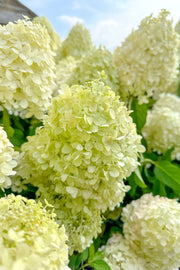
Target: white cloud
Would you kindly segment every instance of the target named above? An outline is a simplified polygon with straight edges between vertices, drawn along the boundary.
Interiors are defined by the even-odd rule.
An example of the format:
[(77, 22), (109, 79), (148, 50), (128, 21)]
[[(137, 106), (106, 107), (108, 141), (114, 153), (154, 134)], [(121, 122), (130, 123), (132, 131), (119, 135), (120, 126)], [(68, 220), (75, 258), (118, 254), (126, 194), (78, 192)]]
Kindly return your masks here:
[(60, 20), (70, 25), (71, 26), (75, 25), (77, 22), (82, 23), (84, 22), (83, 19), (80, 18), (75, 16), (73, 16), (63, 15), (65, 14), (61, 15), (57, 18)]

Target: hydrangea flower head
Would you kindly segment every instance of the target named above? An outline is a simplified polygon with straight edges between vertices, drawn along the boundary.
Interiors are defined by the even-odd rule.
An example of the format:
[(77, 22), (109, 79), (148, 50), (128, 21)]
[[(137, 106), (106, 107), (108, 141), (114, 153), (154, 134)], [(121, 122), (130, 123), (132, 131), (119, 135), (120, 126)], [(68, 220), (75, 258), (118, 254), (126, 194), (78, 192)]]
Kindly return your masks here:
[(120, 85), (120, 95), (125, 98), (132, 96), (137, 97), (140, 103), (148, 102), (148, 98), (151, 97), (156, 100), (161, 93), (170, 91), (168, 90), (176, 91), (176, 88), (168, 88), (176, 79), (178, 71), (177, 69), (179, 60), (177, 54), (179, 43), (178, 35), (175, 31), (172, 25), (172, 21), (167, 18), (169, 14), (166, 10), (162, 10), (159, 14), (157, 18), (153, 18), (152, 15), (147, 17), (141, 21), (140, 26), (127, 37), (120, 47), (117, 48), (114, 52), (114, 60), (119, 73)]
[(15, 152), (12, 145), (7, 137), (7, 135), (6, 133), (0, 125), (0, 188), (4, 189), (5, 188), (9, 188), (11, 185), (11, 181), (10, 176), (15, 174), (17, 172), (13, 171), (14, 166), (15, 168), (17, 164), (17, 162), (18, 152)]
[(154, 197), (150, 194), (144, 194), (139, 200), (133, 201), (124, 208), (122, 212), (122, 219), (124, 223), (123, 228), (124, 235), (130, 246), (137, 254), (145, 259), (147, 263), (147, 269), (167, 270), (172, 269), (178, 269), (180, 260), (180, 204), (174, 199), (169, 199), (165, 197), (161, 197), (158, 195)]
[(89, 32), (82, 24), (78, 23), (77, 24), (73, 26), (68, 35), (66, 39), (63, 41), (62, 46), (60, 52), (60, 58), (64, 58), (68, 56), (72, 56), (77, 59), (81, 58), (84, 55), (92, 48), (92, 44), (91, 37)]
[(72, 86), (70, 89), (67, 85), (61, 95), (52, 99), (52, 103), (49, 109), (49, 114), (44, 121), (44, 127), (37, 130), (36, 134), (28, 138), (28, 142), (23, 144), (22, 149), (23, 153), (20, 160), (19, 171), (20, 175), (39, 188), (43, 185), (54, 186), (54, 190), (59, 194), (69, 194), (73, 199), (74, 207), (78, 207), (78, 205), (86, 205), (105, 211), (108, 207), (112, 209), (122, 201), (126, 192), (130, 188), (125, 185), (123, 180), (131, 174), (136, 168), (138, 164), (137, 158), (139, 152), (143, 152), (144, 148), (140, 143), (140, 137), (136, 132), (136, 128), (126, 108), (123, 103), (119, 101), (119, 97), (101, 82), (94, 81), (84, 86)]
[(53, 189), (53, 187), (48, 188), (44, 186), (38, 190), (37, 195), (38, 199), (43, 203), (46, 198), (49, 203), (53, 204), (56, 215), (56, 221), (60, 226), (64, 225), (65, 227), (68, 238), (69, 254), (73, 254), (74, 250), (80, 252), (81, 252), (93, 242), (93, 238), (96, 238), (101, 231), (102, 218), (100, 210), (90, 207), (85, 206), (87, 205), (81, 205), (81, 204), (74, 206), (73, 198), (69, 195), (58, 195)]
[(111, 269), (112, 270), (146, 270), (145, 266), (145, 262), (142, 257), (137, 256), (129, 246), (128, 243), (121, 234), (117, 233), (119, 234), (115, 234), (109, 239), (107, 244), (103, 248), (105, 251), (105, 256), (104, 260), (107, 262)]
[(115, 68), (115, 66), (113, 62), (113, 58), (111, 52), (109, 51), (104, 47), (99, 46), (101, 47), (97, 48), (93, 47), (92, 48), (84, 57), (83, 56), (69, 77), (69, 79), (67, 82), (68, 85), (78, 84), (82, 84), (89, 81), (94, 80), (99, 78), (99, 72), (100, 74), (103, 70), (106, 78), (103, 79), (104, 83), (109, 86), (116, 92), (118, 92), (119, 85), (118, 74)]
[(22, 270), (32, 270), (36, 269), (51, 270), (57, 269), (62, 270), (68, 270), (67, 264), (68, 262), (68, 248), (66, 244), (67, 236), (66, 237), (64, 227), (59, 228), (57, 223), (54, 220), (54, 214), (43, 208), (41, 202), (37, 203), (33, 200), (29, 200), (21, 196), (8, 195), (10, 196), (0, 199), (0, 247), (1, 251), (0, 256), (0, 268), (7, 270), (21, 269)]
[(41, 119), (50, 102), (55, 75), (54, 76), (55, 61), (54, 63), (53, 53), (50, 47), (50, 38), (45, 27), (44, 27), (39, 24), (34, 23), (26, 19), (27, 20), (20, 20), (16, 23), (11, 23), (11, 22), (4, 26), (0, 26), (0, 101), (9, 112), (10, 113), (26, 118), (30, 117), (34, 115), (36, 118)]
[(50, 44), (52, 51), (57, 52), (55, 51), (59, 50), (62, 44), (62, 42), (61, 38), (59, 34), (55, 32), (52, 25), (49, 21), (45, 16), (40, 16), (42, 17), (35, 17), (33, 20), (34, 23), (37, 23), (45, 27), (46, 28), (48, 33), (50, 37)]
[(157, 151), (159, 153), (165, 153), (168, 149), (174, 148), (172, 155), (172, 159), (180, 160), (180, 135), (179, 137), (180, 131), (180, 97), (170, 94), (162, 94), (159, 99), (154, 105), (152, 110), (148, 112), (146, 123), (143, 129), (143, 134), (147, 142), (149, 150)]

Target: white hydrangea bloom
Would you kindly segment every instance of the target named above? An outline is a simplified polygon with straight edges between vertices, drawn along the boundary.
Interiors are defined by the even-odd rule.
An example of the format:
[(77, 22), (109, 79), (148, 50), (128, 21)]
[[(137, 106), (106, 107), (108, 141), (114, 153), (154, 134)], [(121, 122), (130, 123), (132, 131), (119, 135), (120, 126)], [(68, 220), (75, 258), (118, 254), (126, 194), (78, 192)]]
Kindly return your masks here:
[(17, 172), (13, 171), (13, 168), (16, 167), (17, 163), (18, 152), (15, 152), (12, 145), (7, 137), (7, 135), (6, 133), (0, 125), (0, 188), (9, 188), (11, 185), (11, 181), (10, 176), (14, 175)]
[(111, 269), (112, 270), (148, 270), (145, 266), (145, 262), (142, 257), (137, 256), (129, 246), (128, 243), (121, 234), (117, 233), (118, 234), (114, 234), (108, 241), (107, 244), (103, 248), (105, 251), (105, 256), (104, 260), (107, 262)]
[(59, 228), (58, 224), (54, 220), (55, 215), (51, 212), (47, 211), (45, 207), (43, 208), (40, 202), (38, 204), (33, 200), (29, 200), (21, 196), (8, 195), (10, 196), (0, 199), (0, 251), (0, 269), (7, 270), (13, 270), (17, 269), (24, 270), (32, 270), (36, 269), (49, 270), (59, 269), (60, 270), (68, 270), (67, 263), (68, 265), (68, 248), (66, 244), (67, 237), (65, 234), (64, 226)]
[(174, 95), (170, 94), (162, 94), (159, 99), (154, 105), (152, 110), (148, 112), (146, 123), (142, 131), (143, 135), (147, 142), (149, 150), (157, 151), (159, 153), (165, 153), (169, 149), (174, 148), (172, 155), (172, 159), (180, 160), (180, 98)]
[(152, 15), (142, 20), (137, 30), (133, 31), (125, 40), (120, 47), (117, 48), (114, 52), (114, 60), (119, 72), (120, 86), (120, 95), (125, 98), (132, 96), (137, 97), (140, 103), (148, 102), (148, 98), (151, 97), (156, 100), (161, 93), (171, 91), (175, 94), (177, 89), (173, 87), (169, 87), (176, 79), (178, 71), (177, 69), (179, 61), (177, 51), (178, 51), (179, 41), (178, 35), (175, 31), (172, 25), (172, 21), (167, 18), (169, 14), (166, 10), (162, 10), (157, 18), (153, 18)]
[(34, 116), (39, 119), (41, 119), (50, 102), (55, 75), (54, 72), (55, 64), (52, 51), (50, 47), (50, 38), (45, 27), (27, 20), (18, 20), (17, 24), (11, 22), (4, 26), (0, 26), (0, 101), (7, 110), (12, 114), (19, 115), (24, 118), (28, 118)]
[(122, 212), (122, 219), (124, 223), (123, 228), (124, 235), (130, 246), (134, 251), (138, 255), (143, 257), (146, 261), (148, 270), (178, 270), (180, 266), (180, 204), (174, 199), (169, 199), (165, 197), (161, 197), (158, 195), (154, 197), (150, 194), (144, 194), (140, 199), (133, 201), (124, 208)]

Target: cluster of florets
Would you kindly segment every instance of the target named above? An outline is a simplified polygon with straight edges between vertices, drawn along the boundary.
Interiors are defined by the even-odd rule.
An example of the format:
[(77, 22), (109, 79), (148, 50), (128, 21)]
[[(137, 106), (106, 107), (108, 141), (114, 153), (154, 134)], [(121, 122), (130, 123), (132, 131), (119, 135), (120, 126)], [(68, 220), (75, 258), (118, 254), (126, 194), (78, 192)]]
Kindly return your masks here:
[(54, 84), (54, 77), (55, 79), (54, 70), (55, 64), (52, 51), (50, 47), (50, 38), (45, 27), (27, 20), (18, 20), (18, 23), (9, 23), (4, 26), (0, 26), (0, 101), (10, 114), (21, 115), (19, 116), (27, 118), (34, 115), (36, 118), (41, 119), (50, 102), (52, 91), (52, 87)]
[(170, 94), (162, 94), (159, 99), (154, 105), (152, 110), (148, 112), (146, 123), (143, 129), (143, 135), (147, 142), (149, 150), (157, 151), (159, 154), (164, 153), (169, 149), (174, 148), (172, 152), (172, 159), (180, 160), (180, 102), (180, 97)]
[(98, 49), (94, 47), (83, 57), (81, 59), (77, 65), (77, 66), (70, 75), (68, 81), (67, 79), (67, 84), (71, 85), (76, 84), (82, 84), (86, 82), (91, 81), (95, 79), (98, 79), (100, 75), (98, 74), (104, 71), (106, 77), (102, 78), (102, 79), (106, 85), (110, 86), (112, 90), (118, 92), (119, 84), (118, 75), (114, 65), (112, 55), (110, 51), (108, 51), (104, 46), (102, 49), (101, 45)]
[(7, 270), (12, 270), (16, 269), (29, 270), (39, 269), (46, 270), (52, 270), (56, 269), (63, 270), (68, 270), (67, 264), (68, 262), (68, 248), (66, 244), (67, 236), (66, 237), (64, 227), (59, 228), (57, 224), (54, 220), (55, 215), (53, 212), (47, 211), (45, 207), (43, 208), (41, 202), (37, 203), (33, 200), (29, 200), (21, 196), (8, 195), (10, 196), (0, 199), (0, 247), (1, 251), (0, 256), (0, 268)]
[[(136, 168), (138, 164), (138, 153), (144, 151), (144, 147), (140, 143), (140, 137), (136, 132), (136, 128), (125, 106), (119, 101), (119, 97), (101, 82), (92, 82), (83, 86), (66, 87), (58, 97), (52, 99), (52, 103), (49, 109), (49, 114), (44, 120), (44, 127), (37, 130), (35, 135), (28, 138), (28, 142), (24, 143), (22, 147), (23, 152), (19, 162), (18, 173), (29, 182), (38, 187), (40, 193), (49, 193), (50, 188), (52, 194), (61, 198), (66, 197), (64, 207), (70, 206), (80, 212), (84, 211), (90, 216), (94, 209), (101, 211), (112, 209), (123, 200), (125, 193), (130, 188), (125, 185), (123, 180), (131, 174)], [(78, 251), (83, 247), (80, 241)]]
[(177, 89), (173, 87), (169, 89), (169, 87), (177, 77), (178, 70), (177, 70), (179, 61), (177, 51), (178, 51), (179, 41), (178, 35), (175, 31), (172, 25), (172, 21), (167, 18), (169, 14), (166, 10), (162, 10), (157, 18), (153, 18), (152, 15), (143, 19), (138, 29), (132, 32), (125, 40), (120, 47), (117, 48), (114, 52), (114, 60), (119, 73), (120, 85), (120, 95), (125, 98), (133, 96), (138, 98), (139, 103), (148, 102), (148, 98), (151, 97), (156, 100), (161, 93), (170, 91), (171, 89), (174, 93)]
[(12, 145), (7, 137), (7, 135), (6, 133), (0, 125), (0, 188), (4, 189), (5, 188), (9, 188), (11, 185), (11, 181), (10, 176), (14, 175), (17, 172), (13, 171), (14, 166), (15, 168), (17, 164), (17, 162), (18, 152), (15, 152)]
[(146, 269), (151, 270), (158, 269), (164, 270), (175, 269), (179, 269), (180, 255), (180, 204), (174, 199), (169, 199), (165, 197), (161, 197), (158, 195), (154, 197), (150, 194), (144, 194), (140, 199), (133, 201), (123, 209), (122, 214), (122, 219), (124, 223), (123, 228), (124, 235), (131, 248), (138, 255), (146, 260)]
[(77, 59), (78, 59), (84, 56), (92, 47), (92, 43), (91, 36), (89, 32), (82, 24), (78, 23), (74, 26), (73, 26), (69, 33), (67, 37), (63, 42), (61, 48), (57, 57), (59, 60), (68, 56), (72, 56)]
[(55, 32), (52, 25), (46, 17), (42, 16), (40, 17), (36, 17), (33, 19), (33, 23), (36, 23), (41, 25), (46, 28), (47, 31), (50, 37), (50, 44), (51, 50), (55, 52), (55, 55), (57, 51), (60, 50), (62, 43), (61, 38), (59, 34)]
[(111, 269), (112, 270), (146, 270), (145, 265), (146, 265), (145, 260), (137, 255), (136, 254), (130, 247), (127, 241), (122, 235), (118, 233), (119, 234), (115, 234), (109, 239), (107, 244), (103, 248), (105, 251), (105, 256), (104, 260), (107, 262)]

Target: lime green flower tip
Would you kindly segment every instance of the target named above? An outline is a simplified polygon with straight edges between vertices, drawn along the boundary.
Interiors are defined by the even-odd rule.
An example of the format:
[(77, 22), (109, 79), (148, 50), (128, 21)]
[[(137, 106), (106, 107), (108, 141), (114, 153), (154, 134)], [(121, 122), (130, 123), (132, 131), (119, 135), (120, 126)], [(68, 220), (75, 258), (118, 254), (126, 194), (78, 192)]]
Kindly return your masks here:
[(66, 39), (63, 41), (62, 46), (59, 52), (59, 60), (68, 56), (72, 56), (76, 58), (77, 59), (81, 58), (84, 55), (92, 48), (92, 42), (90, 34), (88, 30), (82, 24), (78, 23), (77, 24), (73, 26), (68, 35)]
[(133, 201), (124, 208), (122, 212), (122, 219), (124, 223), (123, 228), (124, 235), (130, 246), (137, 254), (145, 259), (147, 263), (147, 268), (145, 269), (152, 270), (160, 270), (178, 269), (180, 260), (180, 204), (174, 199), (169, 199), (165, 197), (161, 197), (158, 195), (154, 197), (150, 194), (144, 194), (139, 200)]
[(24, 118), (28, 118), (34, 116), (39, 119), (42, 119), (44, 113), (50, 103), (55, 76), (54, 72), (55, 64), (52, 51), (50, 47), (50, 37), (47, 32), (46, 28), (38, 24), (25, 19), (26, 20), (18, 20), (16, 24), (11, 22), (4, 26), (0, 26), (0, 101), (7, 110), (12, 114), (19, 115)]
[(0, 187), (1, 189), (8, 188), (11, 186), (11, 181), (10, 176), (15, 175), (16, 173), (13, 169), (15, 166), (16, 168), (17, 162), (18, 152), (15, 152), (12, 145), (7, 137), (7, 135), (5, 131), (4, 131), (2, 127), (0, 127)]
[(117, 233), (118, 234), (115, 234), (109, 239), (107, 244), (103, 248), (105, 251), (105, 256), (104, 260), (107, 262), (111, 269), (112, 270), (147, 270), (147, 268), (145, 268), (145, 260), (134, 253), (133, 249), (131, 249), (126, 240), (121, 234)]
[(131, 34), (127, 37), (120, 47), (117, 47), (114, 53), (114, 60), (119, 73), (120, 85), (120, 95), (125, 99), (131, 96), (137, 97), (140, 104), (141, 103), (147, 103), (149, 98), (157, 99), (161, 93), (172, 91), (171, 93), (176, 93), (176, 87), (170, 87), (177, 79), (179, 60), (178, 54), (179, 42), (179, 37), (173, 27), (172, 20), (168, 19), (169, 12), (162, 10), (159, 14), (157, 18), (153, 18), (151, 15), (142, 20), (137, 30), (133, 30)]
[[(55, 214), (52, 212), (46, 210), (46, 207), (42, 207), (41, 202), (37, 203), (33, 200), (29, 200), (21, 196), (14, 196), (13, 194), (0, 199), (0, 245), (1, 249), (0, 258), (0, 268), (7, 270), (21, 269), (22, 270), (32, 270), (36, 269), (51, 270), (57, 269), (62, 270), (70, 269), (67, 267), (68, 259), (68, 248), (66, 244), (67, 236), (66, 237), (64, 227), (59, 228), (57, 224), (54, 220)], [(49, 207), (48, 203), (45, 204)]]
[(147, 142), (149, 150), (157, 151), (159, 154), (164, 153), (169, 149), (174, 148), (171, 157), (173, 161), (175, 159), (180, 160), (180, 102), (180, 97), (170, 94), (161, 94), (159, 99), (154, 105), (151, 111), (148, 112), (146, 123), (142, 131), (145, 138)]

